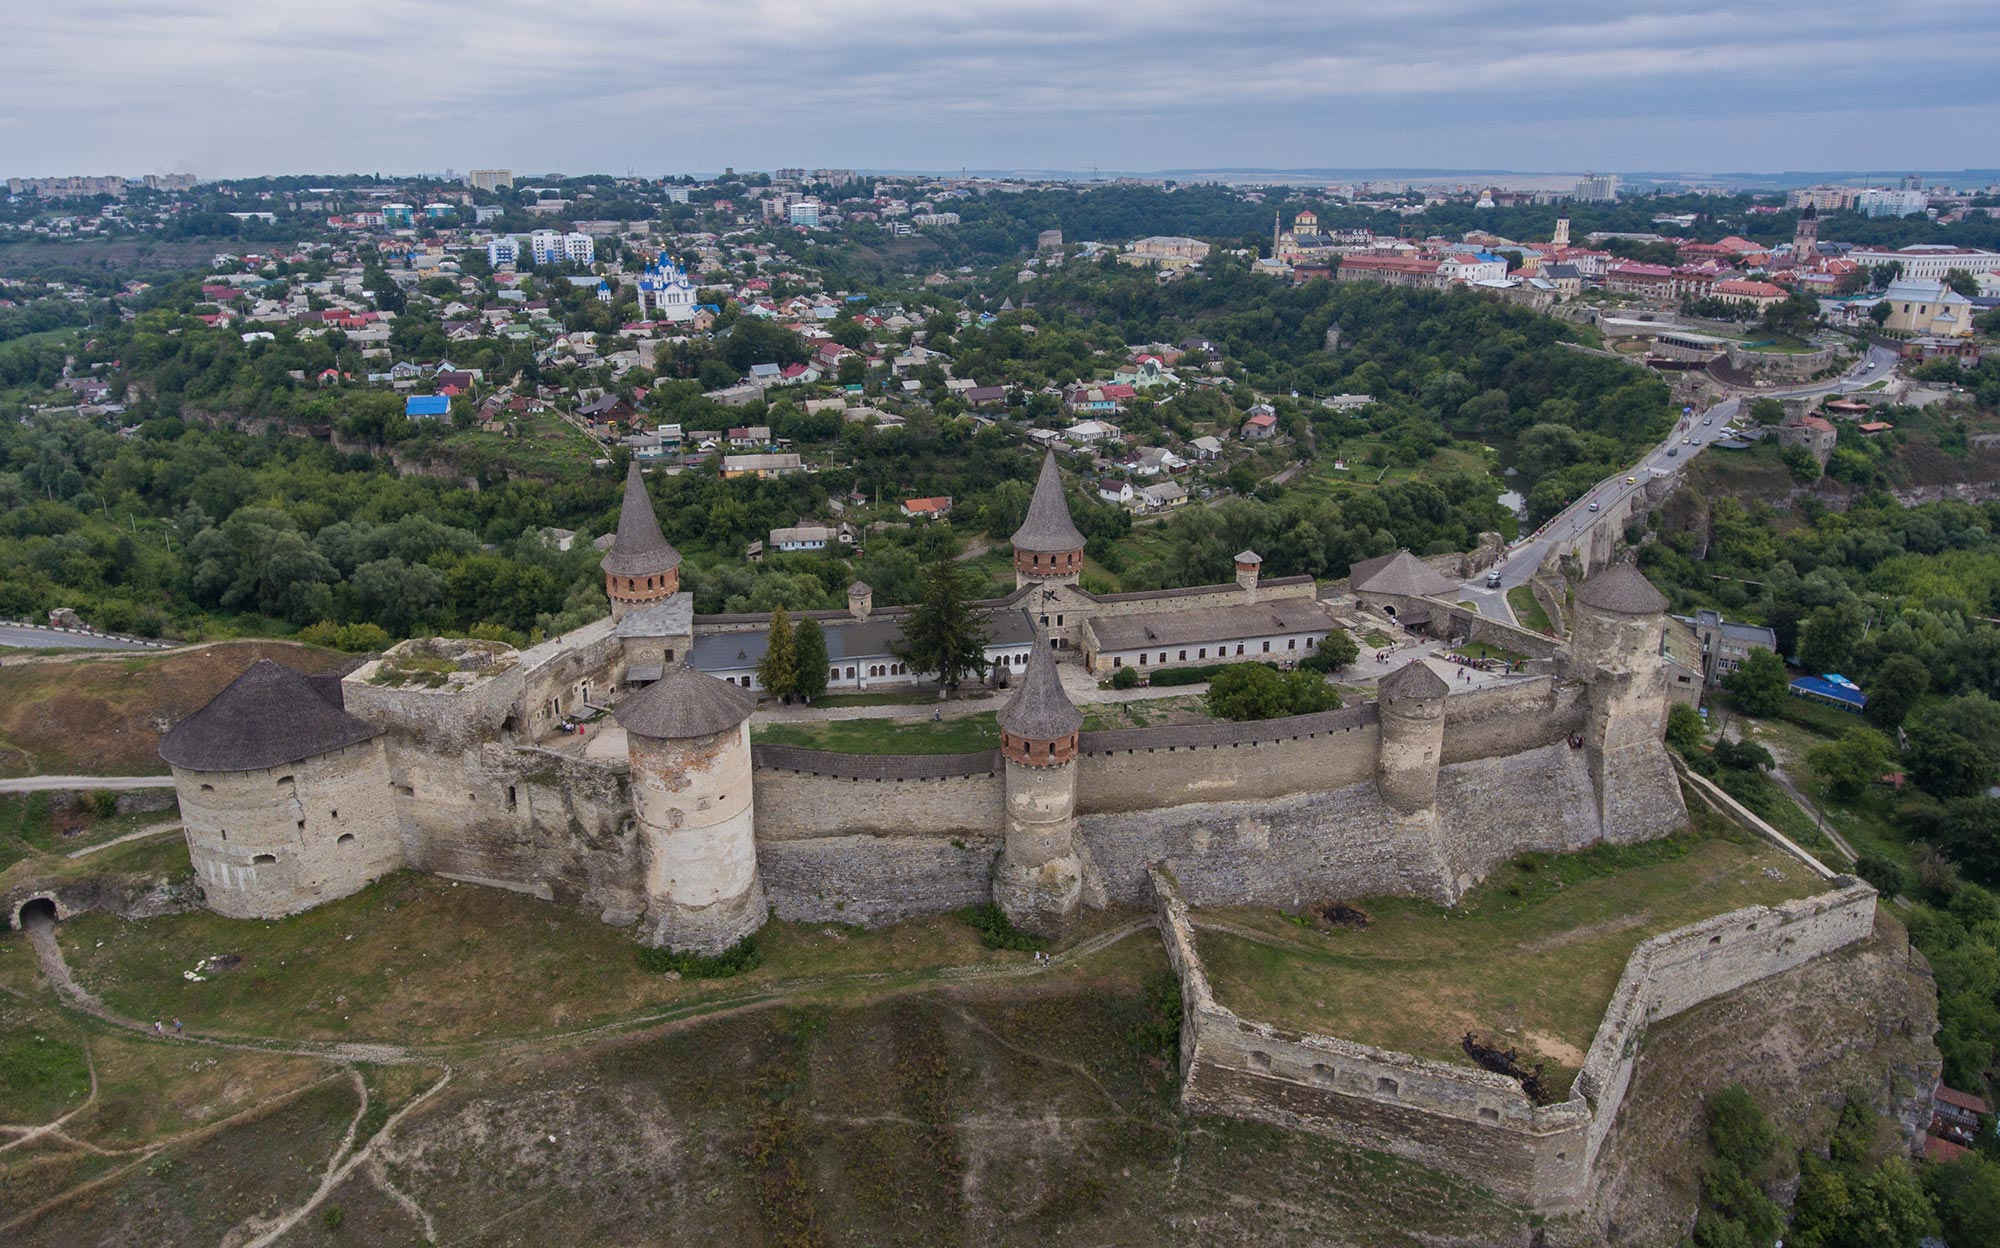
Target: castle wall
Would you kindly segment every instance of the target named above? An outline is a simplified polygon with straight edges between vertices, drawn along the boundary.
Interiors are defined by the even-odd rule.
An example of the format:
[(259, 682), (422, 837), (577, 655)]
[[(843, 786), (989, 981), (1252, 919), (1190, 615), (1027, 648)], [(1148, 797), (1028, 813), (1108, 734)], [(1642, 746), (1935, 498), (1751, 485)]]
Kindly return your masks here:
[(505, 888), (594, 911), (610, 924), (634, 923), (645, 910), (644, 863), (637, 836), (630, 825), (631, 805), (626, 764), (593, 762), (538, 748), (493, 744), (456, 753), (436, 753), (411, 740), (392, 738), (389, 750), (391, 777), (410, 866), (456, 879)]
[(1147, 905), (1151, 900), (1148, 872), (1155, 864), (1169, 860), (1193, 904), (1291, 905), (1315, 898), (1386, 894), (1437, 897), (1445, 881), (1430, 831), (1402, 821), (1381, 799), (1372, 780), (1365, 777), (1340, 789), (1242, 801), (1191, 803), (1153, 809), (1078, 816), (1077, 831), (1085, 873), (1085, 899), (1092, 905)]
[(1373, 703), (1343, 710), (1266, 721), (1169, 726), (1081, 734), (1077, 807), (1079, 815), (1146, 810), (1192, 802), (1222, 802), (1338, 789), (1373, 777), (1380, 735)]
[(1179, 862), (1151, 871), (1159, 928), (1183, 991), (1182, 1094), (1185, 1107), (1319, 1132), (1361, 1147), (1377, 1148), (1480, 1183), (1503, 1198), (1545, 1212), (1579, 1207), (1588, 1197), (1593, 1166), (1641, 1057), (1645, 1025), (1868, 937), (1874, 925), (1875, 893), (1848, 879), (1837, 891), (1773, 907), (1751, 907), (1656, 936), (1633, 951), (1568, 1101), (1534, 1107), (1512, 1080), (1469, 1066), (1462, 1067), (1243, 1019), (1216, 1001), (1200, 962)]
[(918, 915), (944, 912), (990, 900), (992, 869), (1002, 844), (1006, 794), (997, 751), (961, 756), (863, 756), (759, 745), (754, 772), (758, 860), (766, 892), (780, 919), (878, 926)]
[(404, 846), (393, 805), (382, 743), (377, 738), (279, 767), (252, 771), (202, 772), (173, 769), (191, 860), (210, 908), (227, 917), (276, 917), (352, 894), (374, 879), (403, 865)]
[(1570, 734), (1580, 731), (1584, 723), (1585, 693), (1583, 687), (1545, 675), (1473, 691), (1455, 692), (1446, 700), (1443, 761), (1447, 765), (1509, 754), (1566, 740)]
[(1440, 769), (1436, 813), (1440, 855), (1460, 896), (1498, 865), (1522, 851), (1562, 852), (1585, 848), (1600, 839), (1596, 797), (1584, 753), (1559, 740), (1553, 744), (1451, 764)]

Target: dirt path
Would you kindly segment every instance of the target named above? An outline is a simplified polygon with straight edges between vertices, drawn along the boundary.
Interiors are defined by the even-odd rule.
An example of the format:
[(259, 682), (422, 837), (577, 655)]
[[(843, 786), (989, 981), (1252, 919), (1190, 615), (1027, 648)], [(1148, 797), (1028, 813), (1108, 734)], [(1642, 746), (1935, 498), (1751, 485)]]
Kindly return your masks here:
[(99, 843), (68, 852), (65, 856), (71, 859), (81, 858), (120, 845), (173, 833), (178, 835), (183, 829), (183, 824), (178, 819), (145, 828)]
[(1846, 859), (1850, 863), (1856, 861), (1859, 855), (1826, 818), (1824, 813), (1797, 787), (1781, 765), (1769, 773), (1774, 782), (1808, 815), (1814, 819), (1820, 830)]
[(175, 784), (171, 775), (124, 776), (40, 775), (26, 777), (0, 778), (0, 792), (29, 792), (53, 790), (114, 790), (119, 791), (164, 788), (170, 788)]

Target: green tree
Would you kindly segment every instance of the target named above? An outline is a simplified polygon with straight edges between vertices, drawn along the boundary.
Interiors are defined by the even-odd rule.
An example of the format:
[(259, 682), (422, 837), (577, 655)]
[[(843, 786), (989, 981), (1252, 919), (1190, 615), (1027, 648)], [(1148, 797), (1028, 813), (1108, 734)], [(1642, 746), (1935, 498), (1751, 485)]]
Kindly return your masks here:
[(807, 617), (797, 626), (795, 645), (796, 650), (794, 691), (809, 704), (825, 694), (829, 678), (829, 659), (824, 632), (817, 620)]
[(797, 689), (797, 653), (794, 629), (784, 608), (779, 605), (772, 612), (767, 632), (766, 650), (757, 667), (757, 679), (769, 694), (787, 701)]
[(1877, 327), (1884, 326), (1892, 313), (1891, 305), (1886, 301), (1880, 301), (1870, 307), (1868, 315)]
[(1932, 718), (1913, 718), (1905, 730), (1907, 738), (1903, 756), (1907, 772), (1912, 780), (1928, 793), (1941, 798), (1967, 797), (1981, 792), (1991, 781), (1994, 770), (1993, 757), (1977, 743)]
[(1229, 664), (1212, 678), (1205, 702), (1212, 715), (1237, 721), (1265, 719), (1335, 709), (1340, 705), (1338, 694), (1318, 673), (1303, 669), (1284, 673), (1260, 663)]
[(1980, 293), (1977, 281), (1971, 273), (1963, 269), (1953, 268), (1946, 273), (1943, 279), (1943, 284), (1956, 293), (1969, 299), (1979, 297)]
[(1854, 644), (1863, 627), (1859, 604), (1844, 602), (1837, 605), (1818, 608), (1809, 616), (1799, 632), (1798, 659), (1809, 671), (1821, 673), (1840, 672), (1850, 667), (1855, 653)]
[(1753, 650), (1737, 668), (1724, 677), (1723, 686), (1734, 696), (1740, 709), (1746, 714), (1762, 717), (1774, 716), (1782, 710), (1789, 685), (1784, 663), (1773, 651)]
[(1854, 802), (1888, 770), (1893, 754), (1893, 747), (1887, 738), (1872, 729), (1857, 727), (1848, 730), (1839, 741), (1813, 747), (1808, 753), (1808, 765), (1825, 781), (1832, 796), (1841, 802)]
[(946, 557), (930, 564), (922, 574), (921, 594), (905, 622), (901, 641), (892, 649), (915, 672), (933, 672), (941, 689), (956, 688), (966, 676), (979, 674), (985, 667), (984, 649), (988, 638), (984, 622), (972, 607), (973, 588), (964, 565)]
[(1665, 734), (1666, 743), (1685, 757), (1691, 758), (1703, 745), (1706, 735), (1706, 728), (1701, 716), (1693, 707), (1681, 702), (1675, 702), (1669, 709)]
[(1304, 670), (1326, 673), (1336, 671), (1353, 663), (1359, 655), (1359, 645), (1349, 632), (1343, 629), (1336, 628), (1329, 631), (1308, 657), (1300, 661), (1299, 667)]
[(1939, 845), (1970, 878), (1987, 885), (2000, 884), (2000, 798), (1973, 796), (1951, 801), (1938, 825)]
[(1933, 1199), (1944, 1237), (1949, 1244), (2000, 1244), (2000, 1165), (1976, 1154), (1946, 1164), (1925, 1167), (1924, 1184)]
[(1931, 682), (1929, 670), (1920, 660), (1906, 653), (1894, 653), (1877, 665), (1869, 681), (1865, 714), (1870, 721), (1885, 729), (1893, 729), (1901, 725), (1909, 712), (1929, 689)]

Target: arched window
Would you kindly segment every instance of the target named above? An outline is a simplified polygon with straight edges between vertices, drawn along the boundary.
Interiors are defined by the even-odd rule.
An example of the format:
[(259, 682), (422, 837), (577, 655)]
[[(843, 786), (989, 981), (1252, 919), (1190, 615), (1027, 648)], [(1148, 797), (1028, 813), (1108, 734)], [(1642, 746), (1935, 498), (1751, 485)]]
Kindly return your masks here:
[(252, 860), (252, 865), (267, 865), (274, 864), (277, 860), (274, 854), (262, 853), (253, 855)]

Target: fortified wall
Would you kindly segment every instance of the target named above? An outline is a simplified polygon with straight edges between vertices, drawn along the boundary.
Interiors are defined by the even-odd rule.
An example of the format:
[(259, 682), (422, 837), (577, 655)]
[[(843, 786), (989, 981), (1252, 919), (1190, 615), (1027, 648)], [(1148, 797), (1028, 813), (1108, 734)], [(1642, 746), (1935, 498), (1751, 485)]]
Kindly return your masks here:
[(1480, 1183), (1504, 1199), (1545, 1213), (1578, 1208), (1589, 1198), (1597, 1155), (1615, 1121), (1641, 1055), (1648, 1025), (1867, 937), (1873, 929), (1876, 893), (1850, 877), (1832, 877), (1828, 893), (1772, 907), (1749, 907), (1653, 937), (1639, 945), (1629, 959), (1568, 1099), (1552, 1105), (1533, 1105), (1516, 1079), (1243, 1018), (1216, 1001), (1199, 956), (1193, 919), (1178, 879), (1179, 863), (1168, 862), (1149, 871), (1160, 931), (1182, 990), (1182, 1100), (1187, 1108), (1324, 1134), (1358, 1147), (1386, 1151)]
[[(1510, 854), (1648, 839), (1676, 829), (1686, 818), (1664, 746), (1663, 599), (1629, 564), (1609, 569), (1581, 587), (1574, 637), (1567, 647), (1496, 624), (1544, 670), (1488, 690), (1460, 692), (1420, 660), (1384, 677), (1373, 703), (1307, 716), (1086, 733), (1056, 674), (1056, 656), (1090, 618), (1226, 600), (1234, 611), (1311, 595), (1310, 577), (1263, 582), (1255, 553), (1239, 552), (1234, 584), (1134, 596), (1086, 596), (1074, 583), (1082, 549), (1049, 460), (1016, 543), (1017, 592), (1033, 626), (1031, 658), (1000, 721), (1001, 749), (962, 756), (854, 756), (749, 744), (750, 690), (629, 645), (679, 637), (688, 597), (635, 474), (606, 573), (612, 616), (524, 651), (477, 639), (414, 639), (329, 685), (261, 664), (162, 741), (187, 811), (191, 855), (217, 910), (242, 916), (284, 914), (350, 893), (386, 871), (406, 866), (586, 907), (656, 944), (715, 950), (754, 930), (768, 910), (791, 920), (881, 923), (993, 899), (1019, 924), (1053, 935), (1082, 907), (1149, 904), (1149, 868), (1170, 859), (1196, 903), (1290, 903), (1309, 897), (1396, 893), (1452, 904)], [(1445, 578), (1403, 551), (1371, 562), (1361, 592), (1418, 615)], [(570, 717), (604, 710), (626, 730), (607, 750), (578, 739), (542, 748)]]

